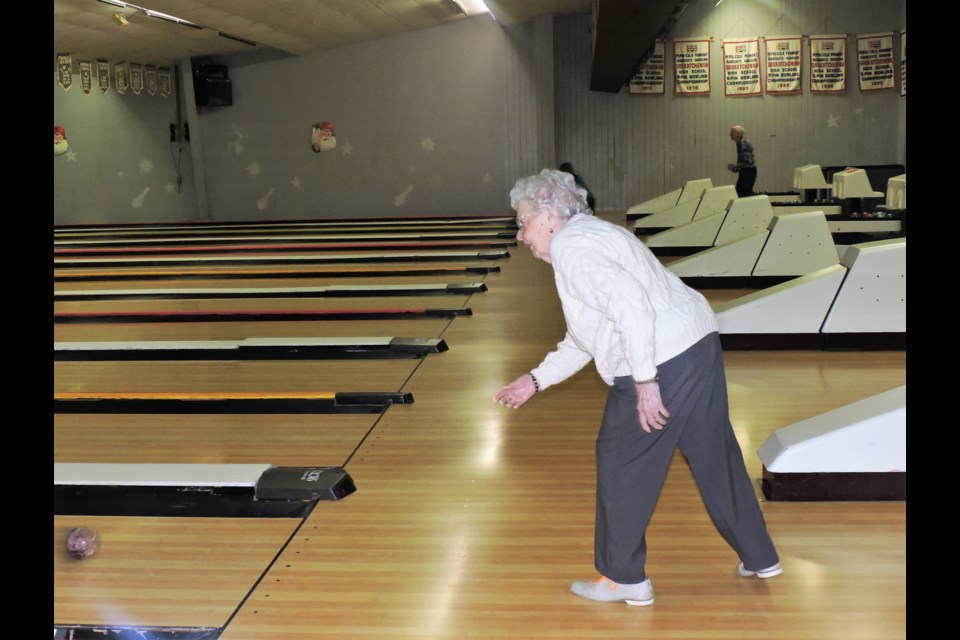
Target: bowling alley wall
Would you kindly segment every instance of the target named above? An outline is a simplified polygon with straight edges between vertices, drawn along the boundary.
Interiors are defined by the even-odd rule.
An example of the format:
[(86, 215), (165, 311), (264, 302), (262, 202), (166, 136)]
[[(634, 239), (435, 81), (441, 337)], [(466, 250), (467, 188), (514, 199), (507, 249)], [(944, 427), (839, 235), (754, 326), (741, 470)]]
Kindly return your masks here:
[[(179, 94), (167, 98), (95, 89), (85, 96), (78, 85), (64, 91), (54, 74), (54, 124), (64, 127), (71, 151), (54, 160), (54, 224), (109, 222), (231, 220), (501, 214), (509, 210), (508, 190), (517, 177), (570, 160), (597, 196), (598, 210), (620, 210), (698, 178), (711, 178), (716, 186), (734, 182), (724, 167), (736, 158), (728, 127), (742, 123), (755, 148), (759, 170), (757, 191), (789, 191), (794, 167), (807, 164), (832, 165), (906, 164), (906, 98), (896, 89), (861, 93), (857, 82), (856, 35), (893, 32), (898, 74), (900, 32), (906, 28), (905, 0), (728, 0), (691, 2), (666, 40), (669, 54), (672, 38), (709, 37), (711, 42), (711, 94), (704, 96), (673, 95), (673, 65), (667, 56), (664, 95), (590, 92), (591, 26), (590, 15), (541, 17), (528, 24), (502, 27), (485, 16), (309, 55), (253, 63), (240, 57), (206, 61), (227, 65), (234, 93), (232, 106), (196, 108), (190, 140), (170, 141), (169, 125), (177, 120)], [(803, 35), (802, 85), (800, 94), (724, 97), (720, 42), (725, 38), (774, 37)], [(847, 88), (842, 94), (812, 94), (809, 89), (809, 35), (847, 35)], [(311, 126), (330, 122), (337, 146), (320, 154), (311, 149)], [(191, 111), (181, 104), (181, 118)]]

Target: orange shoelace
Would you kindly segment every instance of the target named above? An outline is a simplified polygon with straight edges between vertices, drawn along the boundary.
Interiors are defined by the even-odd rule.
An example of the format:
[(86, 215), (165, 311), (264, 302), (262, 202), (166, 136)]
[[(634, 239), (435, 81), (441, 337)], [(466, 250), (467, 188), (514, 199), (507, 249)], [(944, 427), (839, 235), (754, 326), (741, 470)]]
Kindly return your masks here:
[(600, 577), (592, 583), (592, 586), (597, 586), (603, 582), (608, 582), (607, 586), (608, 590), (613, 591), (618, 589), (619, 584), (615, 582), (610, 580), (603, 576)]

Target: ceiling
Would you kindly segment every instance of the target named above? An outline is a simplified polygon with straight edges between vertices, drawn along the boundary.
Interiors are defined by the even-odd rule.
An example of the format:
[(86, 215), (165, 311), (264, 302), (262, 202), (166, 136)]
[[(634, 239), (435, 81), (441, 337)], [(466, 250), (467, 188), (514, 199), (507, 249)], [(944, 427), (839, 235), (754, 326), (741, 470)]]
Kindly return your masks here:
[[(185, 59), (247, 54), (253, 61), (302, 55), (452, 22), (467, 17), (453, 0), (135, 0), (132, 7), (122, 8), (101, 0), (54, 0), (54, 53), (70, 53), (75, 60), (135, 61), (160, 66), (174, 65)], [(591, 13), (596, 2), (600, 18), (594, 26), (594, 66), (590, 89), (616, 92), (623, 86), (639, 59), (676, 6), (687, 4), (681, 0), (484, 0), (500, 24), (524, 23), (542, 14)], [(194, 27), (150, 16), (135, 7), (163, 13), (193, 23)], [(122, 14), (127, 26), (121, 26), (114, 14)]]

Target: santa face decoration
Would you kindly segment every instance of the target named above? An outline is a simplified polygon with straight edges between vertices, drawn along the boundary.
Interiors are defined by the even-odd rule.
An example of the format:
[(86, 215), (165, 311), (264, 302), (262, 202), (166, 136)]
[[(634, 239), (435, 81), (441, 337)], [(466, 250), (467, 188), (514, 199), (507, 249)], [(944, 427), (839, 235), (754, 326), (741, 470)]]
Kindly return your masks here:
[(311, 139), (311, 145), (314, 152), (318, 152), (333, 150), (336, 146), (336, 139), (333, 125), (329, 122), (324, 121), (314, 125), (312, 128)]
[(54, 129), (54, 155), (63, 155), (67, 151), (69, 146), (65, 134), (63, 127), (55, 126)]

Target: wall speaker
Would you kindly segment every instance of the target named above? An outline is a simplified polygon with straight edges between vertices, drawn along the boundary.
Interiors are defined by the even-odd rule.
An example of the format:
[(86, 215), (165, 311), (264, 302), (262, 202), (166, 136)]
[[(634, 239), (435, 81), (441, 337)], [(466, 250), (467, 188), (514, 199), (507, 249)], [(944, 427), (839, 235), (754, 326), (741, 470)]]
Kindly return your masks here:
[(193, 69), (195, 98), (197, 107), (219, 107), (232, 105), (232, 85), (228, 75), (227, 67), (223, 65), (196, 65)]

